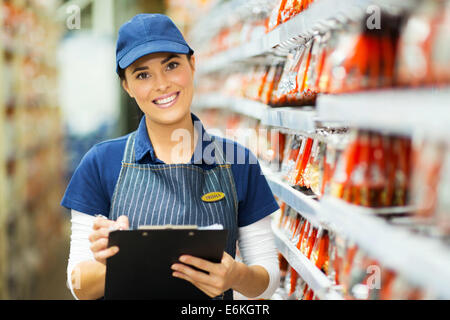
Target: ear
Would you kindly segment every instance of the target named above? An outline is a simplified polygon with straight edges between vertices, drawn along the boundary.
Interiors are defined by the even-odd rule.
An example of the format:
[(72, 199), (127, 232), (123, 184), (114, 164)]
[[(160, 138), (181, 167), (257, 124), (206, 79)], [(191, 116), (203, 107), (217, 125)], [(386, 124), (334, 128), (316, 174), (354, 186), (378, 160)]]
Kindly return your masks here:
[(131, 92), (128, 86), (128, 83), (126, 79), (125, 79), (121, 80), (122, 87), (124, 88), (124, 89), (128, 94), (131, 98), (135, 98), (134, 97)]
[(195, 70), (196, 59), (195, 61), (195, 57), (196, 56), (192, 55), (189, 62), (190, 62), (190, 64), (192, 68), (193, 72), (195, 72), (196, 68)]

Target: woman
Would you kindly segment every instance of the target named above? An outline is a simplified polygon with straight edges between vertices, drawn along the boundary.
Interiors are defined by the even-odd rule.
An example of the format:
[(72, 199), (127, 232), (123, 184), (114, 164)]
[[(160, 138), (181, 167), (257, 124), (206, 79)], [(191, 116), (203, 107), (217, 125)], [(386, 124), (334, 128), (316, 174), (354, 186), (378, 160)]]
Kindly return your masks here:
[[(214, 263), (190, 256), (182, 256), (172, 267), (174, 276), (190, 282), (211, 297), (222, 297), (232, 299), (232, 289), (250, 298), (269, 298), (278, 286), (279, 274), (276, 249), (270, 227), (270, 216), (278, 207), (256, 160), (249, 150), (234, 142), (209, 135), (204, 129), (199, 119), (189, 111), (194, 91), (195, 56), (180, 32), (168, 17), (158, 14), (139, 14), (123, 25), (119, 31), (116, 54), (117, 70), (124, 90), (135, 100), (144, 114), (137, 130), (123, 137), (97, 144), (86, 154), (72, 177), (61, 204), (71, 210), (72, 218), (71, 248), (68, 266), (68, 285), (76, 299), (98, 299), (104, 296), (106, 260), (121, 249), (108, 246), (108, 233), (115, 229), (136, 229), (139, 225), (160, 224), (195, 224), (201, 226), (219, 223), (229, 230), (228, 242), (221, 263)], [(210, 192), (222, 192), (225, 196), (222, 200), (210, 203), (201, 200), (201, 196)], [(236, 244), (238, 240), (243, 263), (235, 260)], [(245, 155), (245, 160), (236, 165), (238, 155)], [(185, 137), (181, 148), (179, 140), (173, 137)], [(190, 266), (207, 271), (207, 274)]]

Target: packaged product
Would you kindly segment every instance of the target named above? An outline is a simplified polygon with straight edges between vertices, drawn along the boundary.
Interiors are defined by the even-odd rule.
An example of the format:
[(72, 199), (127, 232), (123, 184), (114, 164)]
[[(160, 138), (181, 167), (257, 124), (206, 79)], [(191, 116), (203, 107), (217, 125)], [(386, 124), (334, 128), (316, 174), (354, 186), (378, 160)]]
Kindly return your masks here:
[(450, 151), (447, 145), (445, 152), (445, 155), (443, 160), (437, 193), (437, 197), (436, 218), (438, 228), (441, 234), (445, 236), (450, 236)]
[(304, 187), (309, 188), (317, 192), (319, 191), (319, 177), (320, 173), (319, 172), (320, 162), (323, 157), (325, 144), (318, 139), (315, 139), (312, 146), (310, 156), (307, 164), (304, 171), (303, 177)]
[(442, 166), (444, 162), (445, 154), (445, 144), (438, 142), (433, 142), (426, 140), (422, 140), (416, 147), (414, 159), (415, 161), (412, 177), (412, 202), (417, 208), (417, 215), (424, 217), (431, 217), (434, 215), (438, 201), (438, 188), (441, 177)]
[(396, 167), (395, 171), (394, 190), (393, 198), (392, 203), (395, 206), (402, 206), (406, 205), (408, 201), (410, 185), (411, 175), (412, 158), (411, 153), (412, 152), (411, 139), (406, 137), (395, 137), (393, 140), (393, 155)]
[(268, 104), (272, 106), (282, 105), (283, 101), (278, 100), (276, 96), (285, 67), (286, 61), (282, 61), (284, 62), (278, 64), (275, 71), (275, 75), (274, 76), (272, 89), (268, 92), (269, 98), (268, 102), (265, 102)]
[(314, 244), (310, 259), (311, 259), (311, 262), (325, 274), (328, 275), (328, 256), (329, 242), (328, 231), (320, 226), (317, 233), (317, 238)]
[(310, 224), (305, 218), (301, 223), (298, 238), (298, 240), (296, 244), (296, 248), (300, 250), (301, 253), (302, 248), (303, 240), (306, 236), (309, 231), (309, 228)]
[(298, 0), (287, 0), (285, 6), (282, 11), (281, 16), (281, 22), (283, 23), (287, 21), (293, 16), (294, 12), (295, 6), (297, 6)]
[(381, 134), (375, 133), (370, 133), (370, 150), (368, 176), (369, 194), (368, 192), (367, 202), (362, 204), (371, 207), (382, 207), (388, 205), (387, 196), (386, 162), (385, 155), (385, 148), (383, 144), (384, 140), (382, 138)]
[(330, 184), (336, 168), (337, 160), (339, 157), (339, 151), (332, 143), (326, 144), (326, 148), (323, 163), (323, 169), (321, 170), (323, 173), (322, 178), (320, 195), (330, 194)]
[[(295, 101), (293, 101), (293, 104), (298, 105), (314, 105), (316, 96), (309, 86), (314, 80), (315, 71), (314, 68), (318, 58), (318, 52), (320, 45), (320, 36), (316, 36), (305, 44), (306, 49), (304, 57), (302, 59), (298, 72), (296, 80), (297, 84)], [(308, 80), (310, 76), (312, 79)]]
[(303, 93), (303, 99), (305, 100), (305, 104), (311, 105), (315, 105), (315, 99), (318, 92), (320, 92), (319, 85), (319, 81), (322, 73), (326, 55), (327, 50), (327, 41), (330, 35), (330, 31), (323, 35), (316, 35), (313, 40), (313, 45), (311, 49), (311, 55), (309, 69), (308, 67), (305, 82), (305, 87)]
[(287, 94), (292, 86), (294, 85), (295, 75), (294, 69), (297, 64), (298, 60), (300, 57), (301, 53), (300, 51), (301, 47), (297, 47), (288, 53), (284, 67), (281, 73), (280, 79), (277, 86), (276, 90), (273, 91), (271, 102), (271, 106), (281, 106), (286, 105), (287, 101)]
[(392, 286), (396, 276), (396, 273), (390, 269), (386, 268), (384, 268), (381, 274), (382, 284), (380, 290), (380, 294), (379, 299), (382, 300), (392, 300)]
[(434, 32), (432, 48), (431, 47), (430, 67), (431, 75), (432, 73), (433, 82), (439, 85), (444, 85), (450, 83), (450, 32), (449, 34), (450, 26), (450, 1), (445, 1), (436, 22), (436, 26), (433, 28)]
[(267, 74), (264, 86), (263, 87), (260, 97), (260, 101), (265, 104), (269, 104), (276, 79), (276, 75), (282, 64), (278, 64), (274, 65), (271, 65)]
[(288, 180), (289, 176), (289, 173), (295, 168), (295, 164), (297, 157), (298, 157), (302, 142), (303, 141), (300, 135), (298, 135), (294, 134), (290, 136), (290, 141), (286, 143), (286, 149), (288, 153), (284, 155), (283, 162), (281, 170), (283, 179)]
[(285, 6), (287, 0), (279, 0), (275, 6), (272, 10), (270, 15), (266, 32), (268, 33), (269, 32), (276, 28), (281, 22), (281, 16)]
[(285, 91), (286, 97), (286, 105), (296, 105), (297, 99), (297, 93), (299, 89), (299, 85), (297, 79), (300, 67), (305, 60), (308, 55), (309, 55), (308, 51), (310, 48), (305, 45), (301, 45), (295, 52), (295, 54), (293, 58), (294, 60), (287, 74)]
[(306, 219), (303, 217), (299, 215), (298, 216), (298, 223), (293, 233), (292, 242), (293, 244), (297, 245), (299, 241), (301, 236), (304, 229), (304, 224), (306, 223)]
[(346, 199), (350, 199), (350, 180), (354, 167), (355, 161), (359, 156), (360, 144), (357, 138), (357, 133), (355, 130), (352, 134), (352, 139), (346, 149), (342, 152), (338, 158), (330, 186), (330, 195), (331, 195), (337, 198)]
[(271, 148), (270, 149), (273, 153), (271, 160), (270, 158), (271, 167), (274, 171), (278, 172), (281, 168), (281, 164), (283, 160), (284, 151), (285, 147), (286, 135), (278, 130), (271, 130), (270, 135), (271, 140), (270, 143)]
[(296, 162), (296, 166), (294, 170), (295, 178), (295, 180), (290, 182), (294, 182), (294, 184), (299, 186), (302, 187), (304, 186), (303, 174), (309, 159), (311, 153), (312, 147), (314, 141), (311, 137), (306, 137), (306, 142), (302, 145)]
[(314, 39), (310, 39), (312, 40), (307, 41), (303, 47), (303, 52), (301, 57), (299, 61), (298, 68), (296, 68), (295, 88), (288, 92), (288, 102), (292, 105), (303, 105), (308, 103), (304, 99), (304, 94), (306, 83), (307, 77), (307, 73), (309, 68), (311, 57), (311, 50), (314, 43)]
[(432, 79), (430, 58), (432, 46), (432, 38), (435, 32), (436, 23), (434, 23), (439, 10), (443, 9), (442, 5), (443, 1), (421, 1), (408, 18), (402, 30), (399, 42), (399, 50), (397, 62), (397, 84), (403, 86), (417, 86), (431, 83)]

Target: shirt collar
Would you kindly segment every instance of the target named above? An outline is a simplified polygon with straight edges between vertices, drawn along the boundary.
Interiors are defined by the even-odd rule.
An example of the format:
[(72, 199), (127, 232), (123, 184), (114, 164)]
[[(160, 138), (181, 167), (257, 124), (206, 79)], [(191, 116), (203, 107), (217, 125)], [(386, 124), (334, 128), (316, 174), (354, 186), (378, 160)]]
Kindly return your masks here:
[[(135, 158), (137, 163), (145, 163), (149, 161), (152, 163), (164, 163), (157, 158), (151, 141), (148, 135), (146, 123), (144, 115), (141, 119), (140, 123), (138, 127), (135, 139)], [(195, 151), (192, 156), (190, 163), (195, 164), (215, 164), (214, 153), (214, 149), (208, 158), (203, 150), (212, 142), (212, 138), (206, 131), (203, 125), (198, 117), (191, 112), (191, 117), (196, 131), (202, 133), (198, 135)]]

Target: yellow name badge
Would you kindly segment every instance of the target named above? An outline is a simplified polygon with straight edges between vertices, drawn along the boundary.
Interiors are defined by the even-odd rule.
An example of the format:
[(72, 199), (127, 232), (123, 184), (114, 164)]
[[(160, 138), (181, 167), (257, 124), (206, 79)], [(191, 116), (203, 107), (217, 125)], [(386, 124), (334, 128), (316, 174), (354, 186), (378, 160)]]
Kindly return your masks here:
[(215, 202), (220, 200), (224, 198), (225, 196), (226, 195), (222, 192), (211, 192), (206, 194), (201, 197), (202, 201), (207, 202)]

